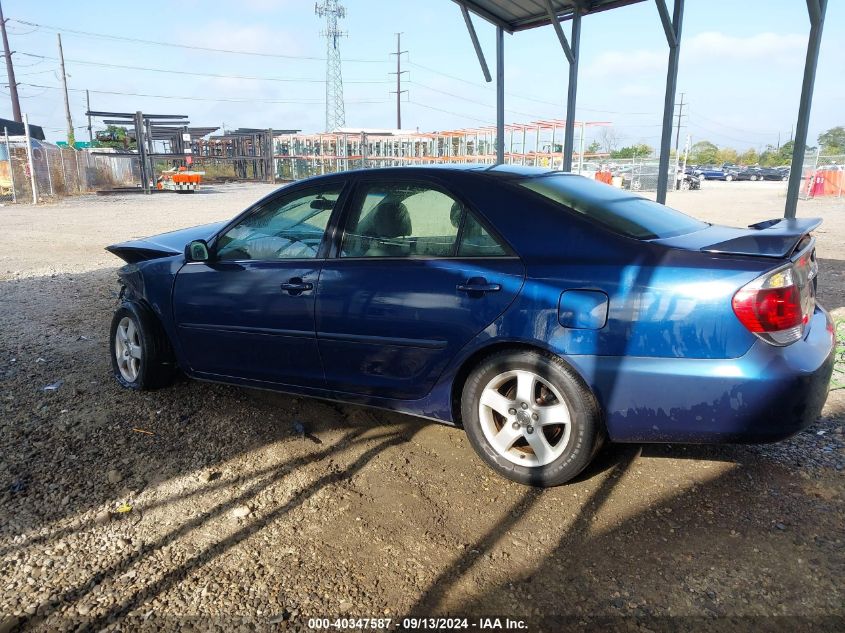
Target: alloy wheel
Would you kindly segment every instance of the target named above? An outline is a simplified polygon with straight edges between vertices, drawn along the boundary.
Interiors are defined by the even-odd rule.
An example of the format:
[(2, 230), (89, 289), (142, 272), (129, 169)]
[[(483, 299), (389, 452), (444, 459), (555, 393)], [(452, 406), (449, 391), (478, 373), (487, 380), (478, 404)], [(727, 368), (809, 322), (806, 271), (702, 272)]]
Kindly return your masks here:
[(526, 370), (513, 370), (499, 374), (489, 381), (482, 392), (478, 407), (482, 431), (490, 444), (499, 455), (516, 464), (529, 467), (537, 467), (549, 464), (562, 455), (569, 442), (571, 430), (571, 419), (570, 410), (561, 392), (546, 380), (534, 372)]
[(139, 331), (133, 320), (128, 316), (121, 319), (115, 331), (115, 343), (114, 348), (118, 369), (125, 380), (131, 383), (136, 381), (140, 373), (142, 350)]

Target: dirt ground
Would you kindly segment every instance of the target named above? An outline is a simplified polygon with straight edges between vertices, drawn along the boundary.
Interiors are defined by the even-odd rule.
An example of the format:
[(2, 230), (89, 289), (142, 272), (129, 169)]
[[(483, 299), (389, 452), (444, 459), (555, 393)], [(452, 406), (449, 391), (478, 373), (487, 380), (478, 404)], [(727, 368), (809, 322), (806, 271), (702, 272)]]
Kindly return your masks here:
[[(394, 628), (407, 616), (457, 615), (478, 629), (483, 616), (524, 620), (528, 630), (843, 630), (845, 626), (845, 390), (832, 391), (821, 420), (800, 435), (776, 445), (706, 447), (673, 445), (609, 446), (576, 482), (550, 490), (529, 489), (498, 478), (475, 456), (461, 430), (385, 412), (185, 380), (159, 392), (135, 393), (120, 389), (109, 373), (108, 326), (116, 300), (116, 259), (102, 249), (109, 243), (231, 217), (273, 188), (260, 185), (219, 185), (195, 195), (80, 197), (49, 205), (0, 208), (4, 244), (0, 265), (0, 633), (15, 630), (315, 630), (309, 617), (390, 618)], [(741, 225), (782, 215), (784, 196), (782, 183), (705, 183), (702, 191), (671, 194), (670, 204), (705, 220)], [(818, 236), (821, 302), (845, 317), (845, 199), (801, 202), (798, 215), (824, 217)], [(292, 433), (294, 420), (307, 425), (311, 439)]]

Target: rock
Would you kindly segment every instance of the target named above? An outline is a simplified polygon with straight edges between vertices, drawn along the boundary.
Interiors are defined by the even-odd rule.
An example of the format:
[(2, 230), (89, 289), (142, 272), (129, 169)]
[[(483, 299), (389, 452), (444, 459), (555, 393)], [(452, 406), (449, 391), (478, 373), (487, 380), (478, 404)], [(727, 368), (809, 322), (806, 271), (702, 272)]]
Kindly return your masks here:
[(76, 607), (77, 613), (81, 616), (87, 616), (90, 612), (90, 608), (89, 606), (84, 604), (81, 604)]
[(101, 526), (106, 524), (111, 521), (111, 514), (107, 511), (102, 511), (95, 516), (94, 520), (95, 524)]
[(351, 601), (346, 600), (342, 600), (339, 604), (338, 608), (338, 612), (342, 614), (348, 612), (352, 608), (353, 604)]
[(786, 530), (786, 525), (781, 522), (777, 522), (775, 525), (775, 527), (779, 530)]
[(232, 511), (232, 516), (236, 518), (242, 518), (248, 516), (252, 510), (247, 506), (237, 506)]
[(121, 482), (123, 479), (123, 477), (119, 471), (113, 469), (109, 470), (107, 474), (108, 482), (113, 484)]

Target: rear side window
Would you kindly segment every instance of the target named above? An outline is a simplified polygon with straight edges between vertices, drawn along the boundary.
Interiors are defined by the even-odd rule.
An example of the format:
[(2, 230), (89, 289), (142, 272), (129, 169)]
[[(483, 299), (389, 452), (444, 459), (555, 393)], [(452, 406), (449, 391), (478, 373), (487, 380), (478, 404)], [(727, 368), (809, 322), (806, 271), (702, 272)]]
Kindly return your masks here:
[(543, 176), (518, 181), (519, 185), (537, 193), (552, 201), (587, 217), (618, 233), (638, 239), (646, 240), (667, 238), (701, 230), (709, 225), (668, 207), (617, 188), (582, 177), (564, 174), (559, 175)]
[(340, 250), (340, 257), (419, 257), (426, 258), (449, 257), (495, 257), (509, 254), (456, 198), (435, 187), (414, 182), (395, 182), (366, 184), (359, 193), (346, 223)]

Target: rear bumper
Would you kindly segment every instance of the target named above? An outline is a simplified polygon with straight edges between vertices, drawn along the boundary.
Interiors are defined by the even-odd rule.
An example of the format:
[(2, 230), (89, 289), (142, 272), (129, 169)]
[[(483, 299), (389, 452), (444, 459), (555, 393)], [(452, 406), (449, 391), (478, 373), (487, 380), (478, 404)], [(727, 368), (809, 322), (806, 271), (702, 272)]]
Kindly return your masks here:
[(605, 413), (610, 440), (621, 442), (740, 443), (778, 441), (796, 433), (817, 420), (826, 399), (834, 362), (835, 342), (832, 323), (826, 311), (817, 306), (805, 339), (784, 348), (777, 348), (758, 340), (743, 357), (723, 360), (607, 357), (568, 357), (594, 389)]

